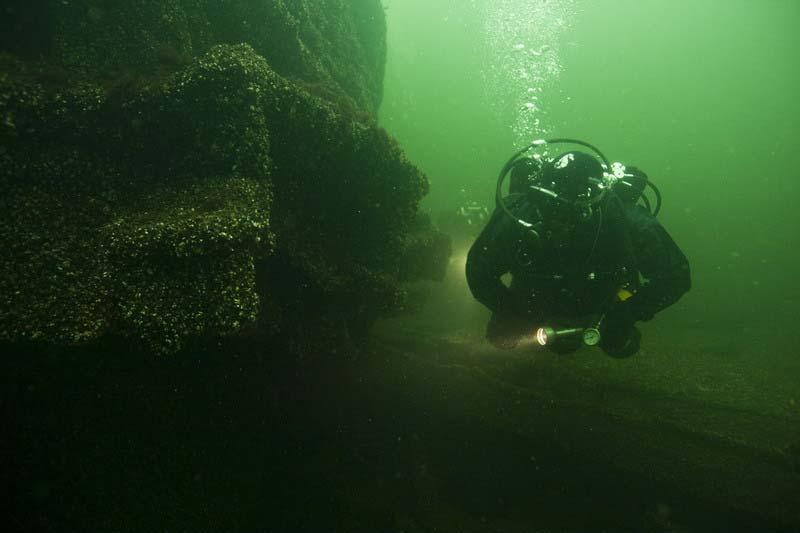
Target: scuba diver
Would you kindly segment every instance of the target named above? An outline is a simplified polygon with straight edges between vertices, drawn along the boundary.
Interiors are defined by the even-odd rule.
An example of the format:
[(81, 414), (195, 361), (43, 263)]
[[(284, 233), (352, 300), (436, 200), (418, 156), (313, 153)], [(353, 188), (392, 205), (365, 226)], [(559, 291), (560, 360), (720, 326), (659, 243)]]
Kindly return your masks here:
[[(558, 353), (571, 353), (582, 345), (599, 346), (607, 355), (623, 358), (639, 351), (641, 334), (634, 323), (647, 320), (676, 301), (690, 289), (690, 268), (685, 256), (656, 218), (661, 206), (661, 195), (642, 170), (610, 162), (593, 145), (573, 139), (538, 140), (516, 153), (501, 170), (496, 189), (496, 209), (469, 251), (466, 266), (467, 281), (473, 296), (492, 312), (485, 335), (497, 348), (510, 349), (527, 339)], [(582, 151), (569, 151), (552, 158), (525, 155), (531, 150), (563, 143), (588, 147), (596, 156)], [(651, 187), (657, 201), (654, 210), (644, 190)], [(501, 187), (510, 172), (509, 195), (503, 196)]]

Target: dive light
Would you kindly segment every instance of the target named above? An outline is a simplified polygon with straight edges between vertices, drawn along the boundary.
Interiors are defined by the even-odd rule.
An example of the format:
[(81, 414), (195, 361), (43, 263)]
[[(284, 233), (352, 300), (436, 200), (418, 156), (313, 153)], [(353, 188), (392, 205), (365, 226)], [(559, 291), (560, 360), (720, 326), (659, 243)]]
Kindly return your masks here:
[(537, 343), (541, 346), (545, 346), (552, 343), (561, 338), (576, 336), (580, 336), (583, 343), (588, 346), (596, 346), (601, 341), (601, 336), (598, 327), (580, 328), (566, 328), (557, 330), (551, 327), (542, 327), (537, 330), (535, 335)]

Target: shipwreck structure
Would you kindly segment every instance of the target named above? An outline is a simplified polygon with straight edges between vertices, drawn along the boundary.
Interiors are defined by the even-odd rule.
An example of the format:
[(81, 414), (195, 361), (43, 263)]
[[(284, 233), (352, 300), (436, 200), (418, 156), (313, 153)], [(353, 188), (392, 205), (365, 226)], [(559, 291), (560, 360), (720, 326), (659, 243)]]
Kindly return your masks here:
[(429, 187), (426, 176), (406, 159), (398, 145), (374, 120), (382, 95), (386, 49), (384, 13), (379, 1), (235, 1), (167, 0), (116, 4), (83, 0), (67, 2), (5, 2), (0, 43), (0, 248), (0, 341), (79, 346), (112, 336), (152, 352), (173, 353), (192, 341), (241, 334), (266, 335), (305, 350), (304, 343), (358, 344), (376, 318), (404, 307), (403, 281), (415, 276), (441, 276), (450, 250), (445, 236), (414, 224), (418, 203)]

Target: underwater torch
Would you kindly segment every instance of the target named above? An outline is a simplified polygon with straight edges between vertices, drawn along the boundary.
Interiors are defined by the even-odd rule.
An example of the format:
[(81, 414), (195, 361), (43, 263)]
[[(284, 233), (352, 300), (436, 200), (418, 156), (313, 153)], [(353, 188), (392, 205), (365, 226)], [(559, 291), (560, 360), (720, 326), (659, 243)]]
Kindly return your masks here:
[(551, 327), (541, 327), (536, 332), (536, 340), (540, 346), (545, 346), (554, 342), (559, 338), (575, 336), (581, 336), (583, 343), (588, 346), (595, 346), (600, 342), (601, 336), (598, 327), (555, 329)]

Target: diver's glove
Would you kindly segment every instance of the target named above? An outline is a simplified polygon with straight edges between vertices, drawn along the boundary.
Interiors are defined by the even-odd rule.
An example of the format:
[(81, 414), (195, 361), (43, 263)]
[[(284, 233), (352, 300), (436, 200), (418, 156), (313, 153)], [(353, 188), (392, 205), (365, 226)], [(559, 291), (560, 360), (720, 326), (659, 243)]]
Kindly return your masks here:
[(636, 321), (634, 304), (632, 305), (631, 299), (616, 302), (612, 308), (607, 312), (600, 326), (601, 336), (601, 342), (600, 347), (609, 355), (620, 358), (628, 357), (638, 352), (641, 336), (640, 332), (634, 325)]
[[(497, 308), (493, 314), (487, 327), (487, 337), (490, 342), (498, 348), (507, 350), (515, 348), (522, 339), (528, 334), (530, 334), (531, 324), (519, 310), (519, 303), (515, 302), (513, 297), (499, 299)], [(505, 296), (512, 296), (509, 293)]]
[(613, 335), (617, 331), (621, 331), (626, 330), (633, 326), (637, 320), (635, 313), (636, 312), (634, 297), (623, 301), (617, 301), (606, 314), (601, 325), (601, 334), (604, 330)]
[(650, 309), (643, 305), (643, 301), (639, 292), (623, 302), (619, 302), (619, 304), (624, 304), (628, 309), (627, 313), (629, 313), (635, 322), (644, 321), (648, 321), (653, 318), (654, 314)]

